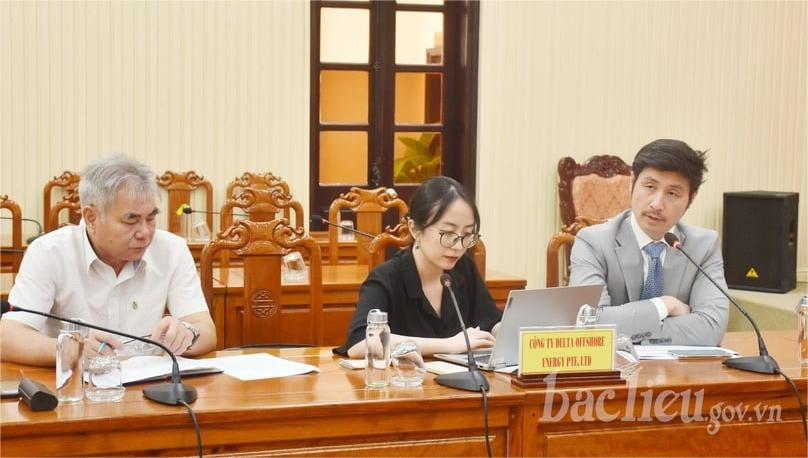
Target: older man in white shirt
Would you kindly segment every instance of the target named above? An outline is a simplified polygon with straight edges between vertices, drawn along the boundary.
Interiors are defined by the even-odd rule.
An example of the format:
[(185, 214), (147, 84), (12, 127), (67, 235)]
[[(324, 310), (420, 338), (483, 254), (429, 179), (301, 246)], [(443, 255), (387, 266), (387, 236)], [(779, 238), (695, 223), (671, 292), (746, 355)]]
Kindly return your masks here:
[[(185, 241), (178, 236), (156, 229), (155, 218), (158, 212), (155, 204), (157, 193), (155, 174), (145, 165), (119, 154), (105, 155), (89, 165), (82, 173), (79, 189), (82, 206), (82, 222), (77, 226), (67, 226), (40, 237), (29, 246), (8, 299), (10, 304), (72, 318), (136, 335), (147, 335), (167, 346), (174, 354), (195, 355), (204, 354), (214, 349), (216, 342), (215, 328), (203, 295), (194, 263)], [(23, 312), (5, 313), (0, 321), (0, 340), (2, 360), (34, 365), (54, 365), (59, 322)], [(122, 346), (120, 338), (91, 329), (84, 351), (108, 353)]]

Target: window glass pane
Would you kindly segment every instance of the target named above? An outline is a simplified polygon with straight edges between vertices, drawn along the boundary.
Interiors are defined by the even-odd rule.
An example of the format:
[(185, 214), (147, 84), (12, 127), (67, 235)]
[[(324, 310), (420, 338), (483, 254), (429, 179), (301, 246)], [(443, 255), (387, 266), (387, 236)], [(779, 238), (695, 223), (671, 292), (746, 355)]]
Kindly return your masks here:
[(368, 120), (368, 72), (362, 71), (322, 70), (320, 76), (320, 122), (325, 123), (343, 123), (366, 124)]
[(365, 9), (335, 8), (321, 8), (320, 48), (320, 62), (345, 63), (368, 63), (369, 57), (369, 10)]
[(319, 181), (321, 185), (349, 184), (354, 185), (367, 185), (368, 155), (368, 140), (367, 133), (363, 131), (320, 131)]
[(441, 64), (443, 60), (443, 13), (397, 11), (396, 16), (396, 64)]
[(395, 136), (394, 157), (394, 168), (393, 172), (395, 184), (415, 184), (420, 183), (431, 177), (441, 175), (441, 163), (442, 141), (440, 132), (397, 132)]
[(442, 73), (398, 72), (396, 76), (395, 97), (395, 124), (438, 124), (442, 122), (442, 104), (443, 100)]

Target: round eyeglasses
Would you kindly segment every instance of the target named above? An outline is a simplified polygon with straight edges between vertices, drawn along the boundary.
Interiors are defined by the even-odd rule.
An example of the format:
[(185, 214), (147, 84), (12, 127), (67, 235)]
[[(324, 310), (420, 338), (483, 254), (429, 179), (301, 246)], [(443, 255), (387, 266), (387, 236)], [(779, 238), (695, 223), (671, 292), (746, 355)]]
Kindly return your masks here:
[(462, 247), (466, 249), (474, 247), (480, 239), (480, 234), (474, 233), (461, 236), (453, 232), (447, 231), (438, 231), (440, 235), (440, 244), (446, 248), (452, 248), (460, 241)]

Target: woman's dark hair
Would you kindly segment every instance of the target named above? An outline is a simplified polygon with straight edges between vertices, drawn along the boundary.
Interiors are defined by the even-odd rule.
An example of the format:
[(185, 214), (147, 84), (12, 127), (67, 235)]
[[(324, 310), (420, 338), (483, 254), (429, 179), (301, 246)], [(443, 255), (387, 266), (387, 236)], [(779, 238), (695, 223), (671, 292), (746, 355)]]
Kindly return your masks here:
[(642, 147), (635, 157), (632, 167), (635, 180), (645, 168), (649, 167), (668, 172), (668, 171), (677, 172), (689, 181), (690, 187), (690, 199), (696, 193), (703, 182), (703, 176), (706, 171), (706, 153), (692, 149), (688, 144), (680, 140), (666, 139), (658, 139)]
[(416, 190), (411, 199), (408, 216), (414, 223), (417, 230), (422, 230), (438, 221), (454, 201), (461, 199), (469, 205), (473, 212), (475, 224), (475, 232), (479, 232), (480, 224), (480, 218), (478, 210), (474, 201), (459, 182), (451, 178), (443, 176), (437, 176), (424, 181)]

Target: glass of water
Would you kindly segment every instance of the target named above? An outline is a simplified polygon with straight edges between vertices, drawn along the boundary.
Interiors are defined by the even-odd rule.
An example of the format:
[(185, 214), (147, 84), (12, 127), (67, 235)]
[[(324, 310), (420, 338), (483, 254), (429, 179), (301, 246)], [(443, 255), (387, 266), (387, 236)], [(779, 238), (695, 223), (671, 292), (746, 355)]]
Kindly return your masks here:
[(585, 327), (590, 326), (597, 325), (598, 321), (597, 315), (598, 309), (588, 304), (583, 304), (579, 309), (576, 319), (576, 327)]
[(301, 283), (307, 281), (308, 270), (302, 255), (297, 251), (293, 251), (282, 257), (282, 279), (283, 283)]
[(192, 236), (194, 241), (206, 242), (210, 240), (211, 236), (211, 231), (206, 222), (204, 221), (200, 221), (193, 226)]
[(616, 359), (616, 368), (621, 371), (622, 378), (626, 378), (632, 375), (639, 364), (639, 357), (630, 338), (625, 335), (621, 334), (616, 337), (615, 343)]
[(354, 225), (353, 221), (349, 220), (339, 221), (339, 234), (338, 241), (355, 241)]
[(118, 402), (123, 398), (125, 390), (122, 383), (122, 377), (121, 362), (117, 355), (98, 355), (87, 359), (87, 370), (89, 377), (89, 386), (85, 393), (88, 400), (96, 402)]
[(415, 343), (409, 339), (394, 346), (391, 355), (393, 370), (393, 374), (390, 380), (391, 385), (402, 387), (418, 387), (422, 385), (426, 369), (423, 359)]

